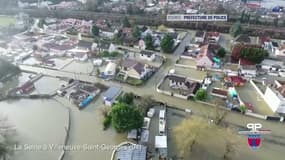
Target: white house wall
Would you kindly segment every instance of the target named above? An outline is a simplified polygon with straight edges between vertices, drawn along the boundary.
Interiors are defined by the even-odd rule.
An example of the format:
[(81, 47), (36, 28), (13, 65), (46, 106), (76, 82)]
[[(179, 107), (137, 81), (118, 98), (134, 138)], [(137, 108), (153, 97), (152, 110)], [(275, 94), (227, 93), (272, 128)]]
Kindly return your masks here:
[(269, 106), (273, 112), (276, 112), (281, 103), (281, 100), (276, 94), (273, 90), (268, 87), (267, 87), (264, 95), (264, 99), (265, 101)]

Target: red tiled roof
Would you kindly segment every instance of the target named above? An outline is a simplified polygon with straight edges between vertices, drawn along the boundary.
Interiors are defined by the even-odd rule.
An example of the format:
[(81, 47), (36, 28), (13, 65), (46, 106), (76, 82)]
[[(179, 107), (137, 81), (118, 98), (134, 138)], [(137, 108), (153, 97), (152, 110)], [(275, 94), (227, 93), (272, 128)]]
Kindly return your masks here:
[(271, 40), (272, 39), (268, 36), (264, 36), (260, 37), (260, 40), (261, 44), (264, 44), (264, 42), (270, 42)]
[(203, 45), (200, 50), (199, 54), (197, 55), (197, 59), (201, 59), (202, 57), (207, 56), (212, 62), (213, 58), (214, 55), (213, 54), (209, 49), (209, 44), (205, 45)]
[(230, 82), (237, 83), (245, 83), (246, 81), (246, 80), (239, 76), (228, 76), (227, 78)]
[(252, 9), (256, 9), (261, 7), (261, 5), (257, 4), (248, 3), (247, 6), (247, 7)]
[(241, 66), (248, 65), (254, 65), (257, 64), (249, 60), (242, 58), (241, 57), (239, 63)]

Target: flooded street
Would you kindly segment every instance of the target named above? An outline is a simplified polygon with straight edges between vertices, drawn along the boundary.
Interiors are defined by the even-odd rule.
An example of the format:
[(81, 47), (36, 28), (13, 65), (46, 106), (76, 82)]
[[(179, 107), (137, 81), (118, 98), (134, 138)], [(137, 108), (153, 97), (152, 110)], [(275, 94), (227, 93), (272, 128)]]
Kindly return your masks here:
[[(22, 100), (4, 101), (0, 102), (0, 113), (5, 116), (7, 116), (9, 120), (17, 128), (17, 135), (16, 139), (20, 146), (45, 145), (63, 145), (66, 134), (66, 128), (69, 118), (71, 123), (67, 146), (84, 146), (84, 145), (92, 147), (97, 146), (96, 148), (92, 148), (88, 151), (81, 150), (71, 151), (67, 151), (64, 159), (69, 160), (78, 160), (76, 159), (93, 160), (95, 156), (100, 159), (109, 159), (114, 146), (126, 140), (126, 134), (117, 134), (111, 127), (109, 130), (103, 131), (103, 124), (102, 126), (103, 117), (101, 113), (101, 108), (104, 107), (101, 101), (102, 97), (98, 97), (93, 103), (83, 110), (78, 110), (78, 108), (66, 98), (56, 97), (54, 99), (46, 100)], [(18, 149), (20, 150), (15, 152), (15, 160), (21, 160), (25, 159), (34, 160), (38, 159), (45, 160), (57, 160), (60, 155), (61, 151), (57, 149), (53, 150), (41, 151), (32, 150), (30, 151)], [(57, 90), (64, 81), (50, 77), (43, 77), (35, 83), (35, 91), (32, 93), (49, 93)], [(9, 87), (19, 86), (27, 81), (30, 74), (22, 73), (20, 76), (9, 83)], [(70, 118), (69, 116), (68, 109), (70, 109)]]
[[(19, 100), (15, 101), (8, 101), (0, 102), (0, 111), (2, 115), (7, 116), (9, 121), (16, 127), (17, 135), (16, 139), (20, 145), (49, 144), (63, 144), (65, 136), (65, 126), (67, 122), (68, 118), (68, 114), (67, 109), (61, 106), (60, 104), (53, 100)], [(36, 159), (49, 160), (54, 160), (59, 157), (60, 151), (39, 151), (33, 150), (29, 151), (19, 149), (21, 150), (15, 152), (15, 160)]]

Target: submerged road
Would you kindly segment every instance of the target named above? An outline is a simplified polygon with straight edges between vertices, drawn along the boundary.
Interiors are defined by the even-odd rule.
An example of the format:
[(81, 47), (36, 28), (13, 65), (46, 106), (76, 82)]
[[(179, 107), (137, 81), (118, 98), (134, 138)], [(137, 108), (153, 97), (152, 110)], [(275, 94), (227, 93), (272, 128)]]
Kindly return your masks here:
[[(107, 86), (113, 86), (111, 85), (121, 86), (124, 92), (133, 92), (139, 96), (150, 95), (156, 100), (159, 101), (164, 102), (169, 105), (184, 109), (188, 108), (192, 110), (195, 114), (207, 116), (214, 112), (214, 108), (210, 106), (202, 104), (189, 100), (185, 100), (174, 97), (161, 94), (157, 92), (155, 87), (160, 80), (166, 73), (167, 69), (161, 67), (161, 71), (156, 74), (143, 86), (135, 87), (137, 86), (132, 86), (128, 84), (122, 83), (115, 81), (106, 81), (101, 79), (94, 76), (91, 76), (87, 74), (76, 74), (68, 72), (57, 70), (48, 69), (30, 66), (20, 65), (21, 70), (25, 71), (29, 71), (38, 73), (42, 73), (45, 75), (55, 77), (64, 77), (71, 78), (93, 83), (97, 82), (103, 84)], [(270, 128), (272, 130), (276, 130), (276, 134), (280, 136), (284, 136), (284, 143), (285, 141), (285, 125), (280, 123), (267, 121), (245, 116), (234, 112), (229, 112), (226, 119), (229, 123), (234, 124), (238, 126), (245, 126), (249, 122), (258, 122), (264, 124), (264, 127)]]

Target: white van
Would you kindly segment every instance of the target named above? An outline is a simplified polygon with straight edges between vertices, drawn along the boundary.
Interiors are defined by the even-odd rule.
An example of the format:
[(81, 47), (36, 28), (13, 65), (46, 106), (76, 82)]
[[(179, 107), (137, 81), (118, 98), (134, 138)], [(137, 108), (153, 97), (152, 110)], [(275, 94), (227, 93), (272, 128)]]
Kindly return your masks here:
[(161, 120), (165, 120), (165, 110), (160, 110), (159, 115), (159, 119)]

